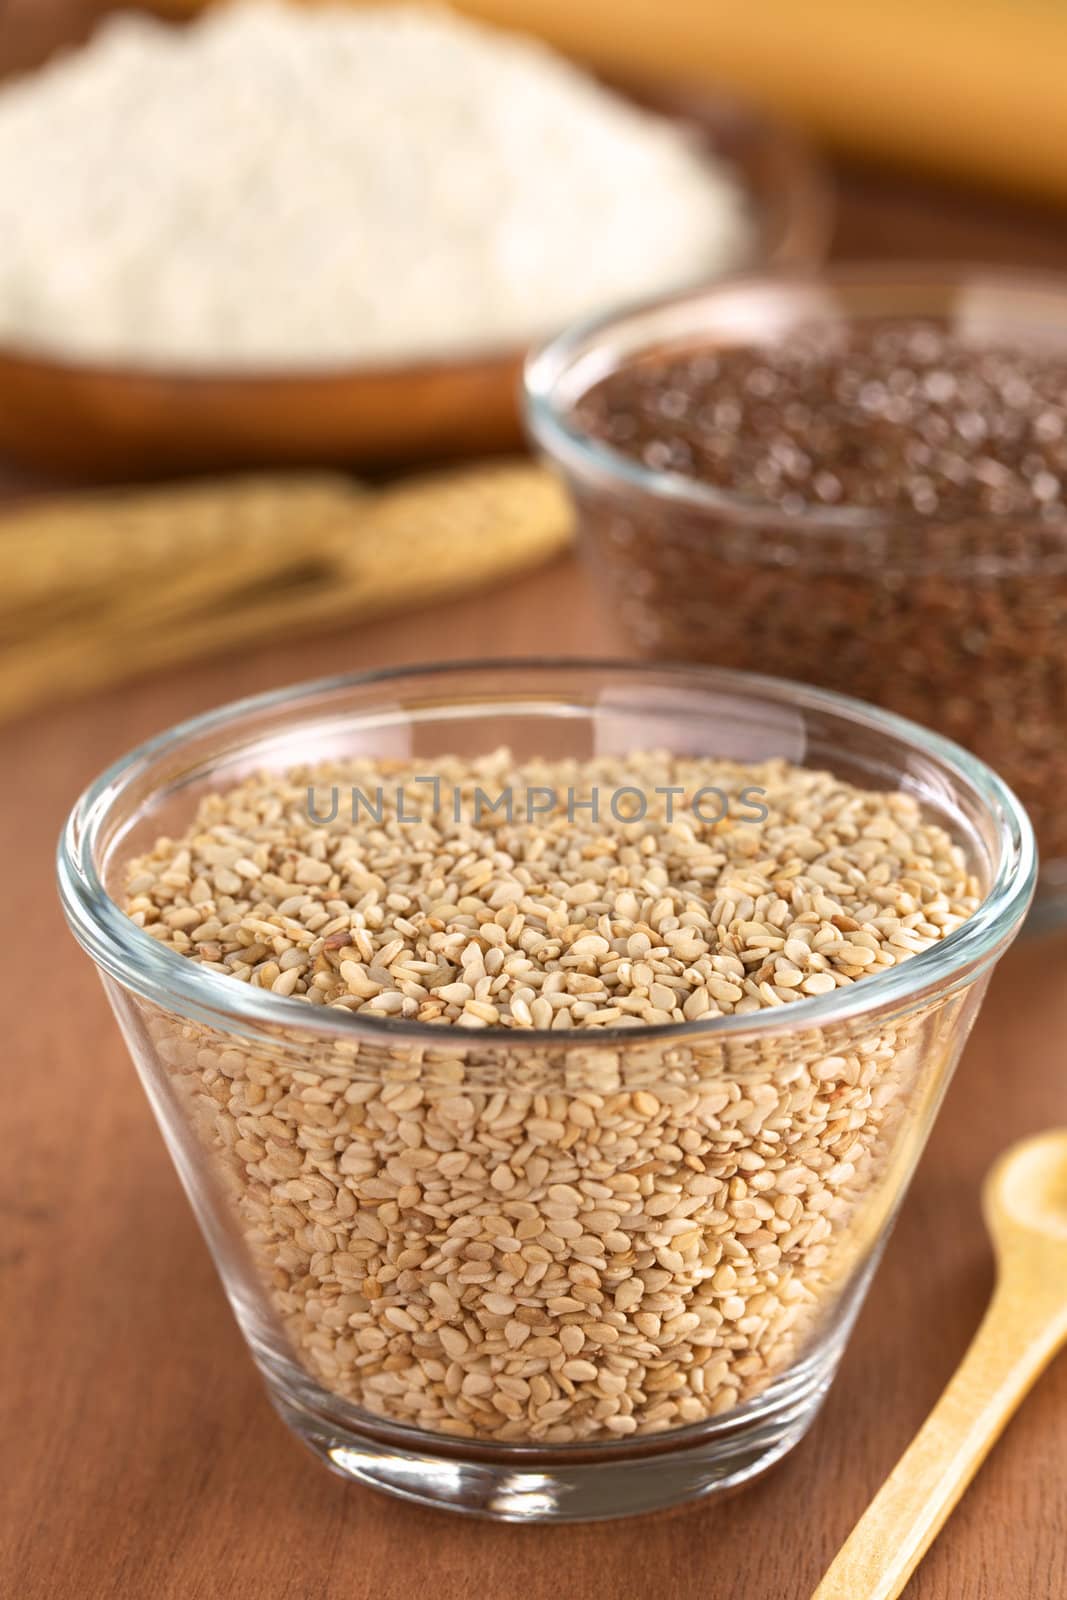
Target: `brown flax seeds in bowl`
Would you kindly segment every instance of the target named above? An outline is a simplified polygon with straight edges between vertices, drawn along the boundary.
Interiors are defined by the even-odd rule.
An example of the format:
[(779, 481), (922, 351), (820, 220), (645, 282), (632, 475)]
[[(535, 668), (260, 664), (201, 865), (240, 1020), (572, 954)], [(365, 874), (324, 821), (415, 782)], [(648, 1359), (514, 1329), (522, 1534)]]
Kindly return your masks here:
[[(382, 1042), (337, 1042), (310, 1059), (158, 1015), (149, 1026), (199, 1137), (210, 1152), (296, 1360), (324, 1387), (380, 1417), (468, 1439), (556, 1444), (648, 1434), (704, 1421), (754, 1396), (795, 1363), (881, 1229), (871, 1205), (920, 1136), (934, 1080), (921, 1018), (794, 1031), (743, 1045), (619, 1040), (618, 1028), (760, 1012), (870, 979), (947, 936), (977, 908), (981, 891), (961, 852), (908, 794), (861, 791), (831, 775), (775, 760), (753, 766), (663, 754), (517, 764), (503, 751), (479, 761), (435, 761), (444, 799), (417, 782), (423, 767), (368, 760), (256, 776), (204, 800), (188, 830), (130, 863), (126, 911), (154, 938), (222, 975), (313, 1006), (340, 1007), (385, 1023)], [(380, 821), (346, 807), (321, 824), (331, 788), (381, 797)], [(516, 1037), (493, 1076), (477, 1058), (481, 1037)], [(437, 1043), (388, 1031), (389, 1021), (436, 1023)], [(513, 796), (513, 816), (478, 809), (476, 790)], [(553, 808), (528, 817), (524, 800), (534, 787), (554, 791)], [(522, 1040), (533, 1027), (559, 1033), (559, 1045)], [(598, 792), (600, 817), (567, 803)]]
[[(1000, 346), (960, 337), (934, 320), (902, 317), (791, 330), (775, 344), (665, 351), (635, 358), (590, 387), (574, 408), (578, 429), (642, 466), (722, 490), (734, 500), (716, 511), (666, 497), (578, 488), (587, 545), (611, 583), (622, 618), (645, 653), (663, 658), (698, 659), (834, 688), (931, 726), (972, 750), (1010, 782), (1031, 813), (1045, 860), (1067, 859), (1067, 356), (1035, 343)], [(849, 527), (833, 519), (847, 509), (869, 519)]]

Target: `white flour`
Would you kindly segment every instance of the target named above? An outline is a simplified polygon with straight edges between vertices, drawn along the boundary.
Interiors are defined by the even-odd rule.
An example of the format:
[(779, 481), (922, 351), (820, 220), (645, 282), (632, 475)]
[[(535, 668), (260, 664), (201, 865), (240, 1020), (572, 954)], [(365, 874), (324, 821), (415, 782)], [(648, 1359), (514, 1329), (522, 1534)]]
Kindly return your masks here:
[(84, 357), (186, 366), (293, 366), (400, 360), (512, 345), (554, 329), (577, 315), (710, 275), (740, 261), (749, 241), (741, 198), (729, 175), (695, 152), (677, 127), (633, 109), (541, 46), (434, 10), (290, 7), (267, 0), (243, 0), (183, 30), (125, 14), (104, 25), (87, 48), (0, 92), (0, 341)]

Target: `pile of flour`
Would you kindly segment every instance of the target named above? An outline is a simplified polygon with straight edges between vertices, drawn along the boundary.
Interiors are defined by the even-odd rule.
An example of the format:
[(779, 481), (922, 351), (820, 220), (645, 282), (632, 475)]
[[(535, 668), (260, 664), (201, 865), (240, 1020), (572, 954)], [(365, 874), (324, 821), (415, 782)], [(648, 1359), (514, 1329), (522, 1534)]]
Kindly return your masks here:
[(240, 0), (180, 29), (131, 13), (106, 21), (87, 47), (0, 91), (0, 342), (76, 357), (203, 368), (323, 366), (437, 357), (514, 345), (557, 329), (575, 316), (702, 278), (739, 263), (749, 247), (749, 228), (736, 182), (673, 124), (635, 108), (541, 45), (437, 11), (411, 7), (294, 6), (271, 0)]

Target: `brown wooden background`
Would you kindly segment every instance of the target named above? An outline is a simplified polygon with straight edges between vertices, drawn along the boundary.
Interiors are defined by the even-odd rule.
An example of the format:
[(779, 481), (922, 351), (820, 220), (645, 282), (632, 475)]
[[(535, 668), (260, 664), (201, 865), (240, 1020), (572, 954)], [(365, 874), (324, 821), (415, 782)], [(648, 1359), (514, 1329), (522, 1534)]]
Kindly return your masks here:
[[(327, 671), (473, 654), (623, 650), (576, 567), (565, 562), (509, 590), (396, 622), (240, 654), (34, 716), (0, 731), (4, 1048), (0, 1102), (0, 1430), (0, 1595), (26, 1600), (151, 1596), (175, 1600), (647, 1600), (802, 1600), (939, 1392), (974, 1329), (991, 1286), (991, 1263), (977, 1208), (978, 1183), (994, 1155), (1014, 1137), (1067, 1120), (1067, 936), (1019, 945), (1000, 969), (830, 1399), (807, 1441), (763, 1483), (728, 1501), (622, 1524), (540, 1530), (495, 1526), (414, 1509), (332, 1479), (288, 1435), (261, 1392), (90, 966), (68, 937), (55, 902), (51, 857), (61, 820), (83, 784), (136, 740), (224, 699)], [(908, 1590), (910, 1600), (1063, 1600), (1067, 1593), (1067, 1358), (1049, 1373), (1009, 1430)], [(838, 254), (992, 259), (1067, 266), (1067, 219), (870, 174), (841, 173)], [(77, 0), (0, 0), (0, 66), (29, 62), (100, 7)]]

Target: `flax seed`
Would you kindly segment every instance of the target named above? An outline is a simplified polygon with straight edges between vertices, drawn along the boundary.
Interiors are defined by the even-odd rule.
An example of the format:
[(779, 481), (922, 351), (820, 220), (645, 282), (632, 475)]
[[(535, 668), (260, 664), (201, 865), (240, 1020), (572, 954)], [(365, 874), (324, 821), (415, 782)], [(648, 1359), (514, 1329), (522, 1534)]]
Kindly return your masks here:
[(632, 504), (612, 495), (584, 497), (588, 540), (644, 650), (669, 659), (699, 659), (838, 689), (933, 726), (976, 752), (1015, 787), (1034, 819), (1044, 860), (1067, 858), (1067, 751), (1061, 733), (1067, 711), (1067, 562), (1067, 411), (1064, 357), (1022, 319), (1004, 344), (969, 326), (962, 335), (939, 319), (859, 315), (791, 328), (770, 344), (693, 347), (625, 361), (578, 399), (574, 424), (626, 457), (741, 497), (748, 508), (735, 519), (648, 494)]

